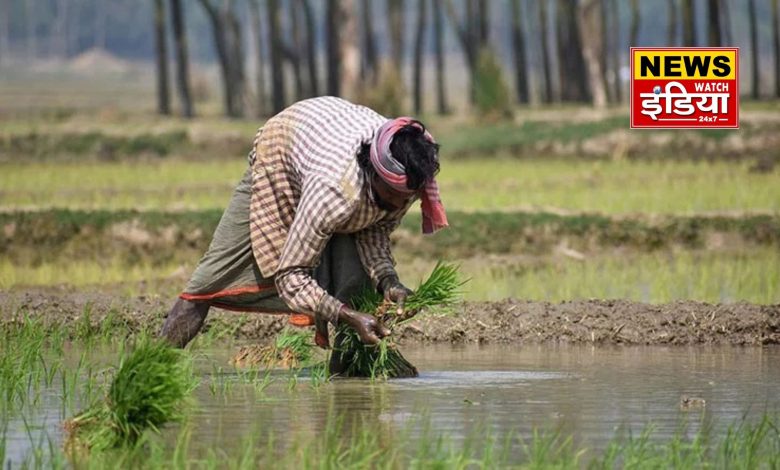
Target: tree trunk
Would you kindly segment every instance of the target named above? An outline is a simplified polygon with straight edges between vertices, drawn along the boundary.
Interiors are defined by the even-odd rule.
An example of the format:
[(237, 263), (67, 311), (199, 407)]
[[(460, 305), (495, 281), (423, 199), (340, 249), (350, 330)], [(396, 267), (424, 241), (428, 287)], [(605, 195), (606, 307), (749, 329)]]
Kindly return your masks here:
[(638, 46), (638, 39), (640, 24), (640, 12), (638, 0), (631, 0), (630, 4), (631, 8), (631, 20), (629, 32), (629, 46), (634, 47)]
[(511, 0), (512, 39), (516, 82), (516, 98), (519, 103), (527, 104), (529, 101), (529, 96), (525, 47), (524, 30), (522, 21), (520, 0)]
[(243, 113), (243, 102), (244, 96), (243, 92), (244, 82), (242, 45), (239, 21), (232, 10), (230, 0), (223, 0), (222, 8), (219, 9), (208, 0), (199, 0), (204, 8), (211, 23), (222, 76), (224, 99), (226, 115), (230, 117), (241, 117)]
[(668, 0), (667, 4), (668, 12), (667, 39), (667, 46), (672, 47), (677, 45), (678, 14), (676, 0)]
[(106, 7), (103, 2), (97, 1), (95, 5), (94, 17), (93, 46), (100, 49), (106, 49)]
[(307, 67), (309, 75), (309, 84), (311, 95), (315, 96), (319, 95), (319, 84), (317, 60), (316, 25), (313, 11), (308, 0), (300, 0), (304, 16), (304, 21), (306, 25), (306, 53)]
[(441, 0), (432, 0), (432, 10), (434, 34), (435, 63), (436, 67), (437, 112), (442, 115), (449, 113), (449, 107), (447, 102), (446, 89), (446, 85), (444, 77), (445, 64), (444, 45), (444, 32), (442, 22), (443, 9), (442, 8)]
[(31, 60), (37, 58), (38, 53), (37, 30), (37, 17), (35, 11), (36, 0), (28, 0), (23, 2), (26, 20), (26, 41), (27, 57)]
[(723, 33), (723, 43), (728, 45), (733, 44), (731, 30), (731, 22), (730, 24), (731, 16), (729, 13), (729, 1), (722, 1), (720, 4), (720, 23), (722, 27)]
[(9, 60), (8, 59), (10, 49), (9, 44), (10, 39), (9, 30), (10, 4), (10, 0), (0, 0), (0, 62)]
[(176, 52), (177, 64), (177, 86), (181, 102), (182, 109), (182, 113), (185, 117), (190, 118), (194, 116), (189, 75), (188, 54), (188, 46), (185, 27), (185, 17), (181, 2), (181, 0), (171, 0), (170, 5)]
[(775, 66), (775, 96), (780, 99), (780, 19), (778, 18), (780, 8), (779, 6), (780, 0), (772, 0), (771, 6), (772, 22), (772, 31)]
[(539, 18), (542, 53), (543, 75), (543, 102), (548, 104), (553, 102), (552, 88), (551, 65), (550, 66), (551, 54), (548, 39), (548, 17), (547, 13), (548, 5), (548, 0), (539, 0)]
[(364, 82), (375, 84), (378, 77), (378, 56), (373, 27), (373, 17), (372, 0), (362, 0), (363, 46), (363, 58), (361, 70), (361, 77)]
[(266, 86), (265, 79), (266, 67), (264, 49), (262, 18), (259, 1), (257, 0), (249, 0), (248, 4), (250, 9), (250, 14), (252, 18), (252, 29), (254, 37), (256, 64), (255, 78), (256, 96), (256, 117), (261, 118), (266, 116)]
[(302, 69), (302, 64), (303, 40), (300, 15), (298, 8), (295, 2), (288, 1), (292, 39), (290, 48), (292, 53), (291, 62), (295, 84), (296, 100), (301, 100), (308, 96), (308, 88), (304, 83), (304, 79)]
[[(477, 42), (474, 37), (473, 18), (468, 12), (474, 8), (468, 9), (462, 26), (451, 0), (445, 0), (446, 11), (460, 44), (465, 57), (467, 66), (469, 70), (470, 82), (469, 88), (471, 100), (473, 102), (475, 87), (475, 77), (477, 61)], [(471, 0), (467, 0), (467, 7), (472, 6)]]
[(748, 0), (749, 27), (750, 31), (751, 55), (751, 95), (753, 99), (758, 99), (760, 91), (759, 60), (757, 22), (755, 4), (755, 0)]
[(580, 33), (577, 19), (576, 6), (577, 0), (557, 0), (556, 33), (558, 40), (559, 80), (561, 87), (561, 99), (565, 101), (578, 101), (582, 102), (589, 101), (589, 84), (580, 41)]
[(355, 0), (339, 0), (338, 4), (339, 16), (338, 22), (341, 26), (337, 29), (339, 37), (339, 45), (341, 60), (341, 66), (339, 74), (339, 78), (341, 90), (341, 96), (353, 101), (357, 96), (360, 73), (360, 52)]
[(603, 29), (600, 0), (581, 0), (578, 9), (578, 17), (581, 34), (582, 51), (586, 66), (593, 106), (600, 109), (606, 108), (607, 102), (606, 84), (603, 79), (603, 73), (600, 59), (603, 53), (602, 30)]
[(719, 47), (722, 45), (721, 24), (720, 4), (719, 0), (708, 0), (708, 44), (712, 47)]
[(489, 0), (476, 0), (478, 4), (477, 22), (478, 24), (478, 33), (480, 49), (488, 48), (489, 42)]
[(615, 103), (616, 99), (614, 92), (614, 88), (610, 79), (609, 75), (612, 69), (610, 62), (611, 58), (612, 42), (609, 27), (610, 27), (609, 0), (600, 0), (601, 3), (600, 7), (601, 22), (602, 26), (601, 31), (602, 53), (599, 59), (603, 75), (602, 79), (606, 85), (607, 97), (608, 103)]
[(229, 77), (232, 83), (231, 88), (233, 92), (232, 102), (233, 106), (233, 111), (231, 117), (243, 117), (245, 95), (244, 94), (245, 78), (244, 67), (243, 40), (241, 32), (241, 25), (232, 8), (230, 0), (225, 0), (223, 6), (223, 14), (225, 19), (229, 57), (230, 71)]
[(278, 0), (268, 0), (267, 5), (270, 45), (271, 70), (272, 96), (272, 114), (280, 113), (286, 106), (285, 89), (281, 38), (280, 15)]
[(159, 114), (166, 115), (170, 115), (170, 102), (168, 84), (168, 57), (166, 35), (166, 26), (165, 9), (163, 0), (154, 0), (155, 46), (156, 46), (157, 72), (157, 106)]
[(622, 88), (620, 52), (622, 49), (620, 42), (620, 18), (617, 0), (611, 0), (611, 12), (609, 29), (611, 30), (612, 38), (612, 46), (611, 51), (612, 55), (613, 79), (613, 94), (617, 103), (622, 102)]
[(339, 80), (341, 64), (340, 47), (338, 29), (339, 28), (338, 7), (339, 0), (327, 0), (326, 11), (326, 68), (327, 72), (326, 93), (332, 96), (338, 96), (340, 92), (340, 86)]
[(682, 12), (683, 34), (683, 45), (686, 47), (696, 47), (696, 32), (694, 4), (694, 0), (682, 0)]
[(67, 25), (69, 18), (69, 0), (57, 0), (55, 4), (56, 12), (52, 26), (52, 33), (50, 33), (50, 46), (49, 51), (54, 54), (63, 59), (67, 58)]
[(415, 46), (414, 67), (413, 78), (414, 112), (418, 115), (422, 113), (423, 105), (423, 95), (422, 91), (423, 85), (423, 56), (424, 52), (427, 9), (427, 0), (418, 0), (418, 17), (415, 40)]
[(404, 35), (404, 0), (389, 0), (387, 3), (388, 23), (390, 39), (390, 48), (392, 63), (400, 75), (403, 63), (404, 43), (403, 39)]

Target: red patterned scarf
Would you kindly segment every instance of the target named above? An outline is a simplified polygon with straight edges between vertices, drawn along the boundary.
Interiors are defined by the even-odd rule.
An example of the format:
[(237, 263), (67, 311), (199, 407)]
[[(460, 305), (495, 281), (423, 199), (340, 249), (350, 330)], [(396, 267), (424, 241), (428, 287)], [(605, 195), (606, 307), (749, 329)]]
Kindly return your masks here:
[[(390, 145), (396, 132), (410, 124), (423, 128), (410, 117), (401, 117), (387, 121), (376, 133), (370, 151), (370, 159), (373, 166), (382, 179), (398, 192), (413, 195), (417, 190), (410, 190), (407, 186), (407, 178), (404, 166), (391, 155)], [(433, 177), (420, 191), (422, 216), (422, 231), (426, 234), (431, 234), (448, 225), (446, 214), (440, 198), (438, 187)], [(429, 141), (434, 142), (432, 135), (425, 130), (425, 136)]]

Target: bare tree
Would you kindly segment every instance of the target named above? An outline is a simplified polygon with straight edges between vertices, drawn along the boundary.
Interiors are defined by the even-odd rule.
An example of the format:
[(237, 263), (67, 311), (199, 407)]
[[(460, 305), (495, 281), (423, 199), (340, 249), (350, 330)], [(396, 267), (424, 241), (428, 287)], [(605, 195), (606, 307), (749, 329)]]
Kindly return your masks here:
[(775, 66), (775, 96), (780, 98), (780, 24), (780, 20), (778, 17), (780, 8), (779, 7), (780, 0), (772, 0), (771, 6), (772, 22), (772, 31)]
[(170, 114), (170, 102), (168, 84), (168, 57), (166, 35), (166, 21), (165, 8), (163, 0), (154, 0), (154, 14), (155, 34), (157, 85), (157, 95), (158, 113), (165, 115)]
[(194, 110), (192, 101), (189, 74), (188, 45), (185, 27), (185, 17), (182, 5), (180, 0), (170, 0), (170, 6), (171, 12), (177, 63), (177, 86), (181, 102), (183, 116), (190, 118), (194, 116)]
[(256, 67), (255, 76), (256, 100), (256, 116), (260, 118), (266, 116), (266, 83), (265, 81), (266, 67), (263, 32), (264, 31), (261, 10), (259, 0), (249, 0), (248, 2), (252, 24), (252, 30), (254, 38)]
[(723, 33), (723, 44), (733, 44), (731, 30), (731, 16), (729, 12), (729, 3), (727, 0), (723, 0), (720, 4), (720, 16), (721, 14), (720, 22), (722, 27)]
[(268, 0), (267, 5), (267, 11), (269, 30), (271, 67), (272, 97), (272, 112), (275, 114), (280, 112), (284, 109), (286, 104), (284, 75), (283, 70), (283, 48), (280, 23), (280, 10), (278, 0)]
[(414, 65), (413, 74), (413, 100), (414, 112), (419, 115), (422, 111), (423, 105), (422, 97), (423, 79), (423, 66), (422, 62), (425, 42), (425, 33), (427, 17), (427, 2), (424, 0), (418, 0), (418, 12), (417, 25), (415, 39)]
[(583, 56), (585, 61), (593, 104), (597, 108), (605, 108), (607, 104), (606, 84), (604, 80), (601, 61), (603, 45), (602, 38), (602, 31), (603, 27), (601, 10), (602, 4), (599, 0), (581, 0), (578, 9), (578, 20), (582, 37), (581, 43)]
[(23, 2), (26, 20), (26, 40), (27, 56), (31, 59), (36, 58), (38, 53), (37, 33), (36, 29), (37, 25), (37, 18), (35, 10), (37, 4), (37, 0), (28, 0)]
[(753, 99), (758, 99), (760, 91), (759, 60), (758, 41), (757, 20), (756, 15), (755, 0), (748, 0), (749, 30), (750, 28), (751, 58), (751, 95)]
[(612, 41), (611, 51), (612, 55), (613, 96), (616, 102), (621, 102), (622, 98), (621, 63), (620, 56), (620, 52), (622, 48), (620, 42), (620, 26), (618, 4), (617, 0), (611, 0), (611, 11), (609, 29), (611, 31)]
[(449, 114), (449, 109), (446, 93), (446, 86), (444, 76), (445, 65), (444, 44), (444, 32), (442, 22), (443, 9), (442, 8), (441, 0), (433, 0), (432, 9), (434, 36), (434, 46), (435, 52), (436, 74), (437, 104), (437, 110), (439, 114)]
[(667, 3), (668, 13), (667, 36), (667, 46), (671, 47), (676, 45), (677, 41), (678, 15), (678, 11), (676, 3), (676, 0), (668, 0)]
[(682, 16), (683, 38), (683, 45), (687, 47), (696, 47), (696, 41), (695, 8), (694, 0), (682, 0)]
[(639, 4), (638, 0), (631, 0), (630, 4), (631, 8), (631, 21), (629, 31), (629, 45), (632, 47), (638, 46), (638, 40), (641, 17), (640, 14)]
[(478, 12), (476, 18), (480, 49), (487, 48), (489, 41), (489, 0), (475, 0), (477, 3)]
[(474, 7), (473, 0), (466, 0), (466, 10), (465, 17), (461, 23), (452, 0), (446, 0), (445, 7), (451, 23), (455, 31), (465, 57), (470, 76), (470, 97), (473, 102), (475, 95), (475, 77), (480, 44), (477, 28), (479, 22), (476, 18), (477, 11)]
[(373, 21), (372, 0), (362, 0), (363, 49), (363, 58), (361, 70), (361, 77), (364, 81), (374, 83), (378, 77), (378, 55), (374, 30)]
[(519, 103), (529, 103), (529, 91), (527, 73), (526, 55), (525, 46), (525, 35), (521, 12), (520, 0), (512, 0), (510, 3), (511, 7), (512, 37), (513, 50), (515, 70), (516, 96)]
[(291, 42), (286, 48), (286, 57), (290, 62), (292, 67), (297, 100), (302, 99), (308, 95), (307, 87), (304, 83), (302, 67), (303, 49), (303, 40), (301, 20), (298, 7), (294, 2), (288, 1), (287, 4), (289, 8), (290, 28)]
[(303, 12), (306, 32), (306, 45), (305, 49), (307, 66), (309, 77), (309, 86), (311, 95), (315, 96), (319, 94), (319, 86), (318, 69), (316, 61), (317, 52), (316, 35), (316, 27), (314, 15), (312, 8), (308, 0), (300, 0), (300, 5)]
[(708, 45), (714, 47), (720, 47), (722, 44), (721, 27), (720, 0), (708, 0)]
[(339, 0), (327, 0), (326, 9), (326, 31), (327, 59), (326, 63), (327, 67), (327, 77), (326, 90), (327, 94), (334, 96), (339, 96), (340, 92), (340, 80), (341, 56), (339, 34)]
[(341, 95), (348, 99), (355, 99), (357, 95), (360, 73), (360, 52), (355, 0), (339, 0), (339, 15), (341, 27), (338, 29), (339, 37), (339, 45), (341, 57), (341, 67), (339, 71), (339, 79), (341, 83)]
[(0, 63), (8, 57), (10, 48), (9, 46), (10, 38), (9, 29), (10, 7), (10, 0), (0, 0)]
[(106, 30), (107, 14), (106, 10), (107, 8), (104, 2), (96, 1), (94, 5), (93, 46), (97, 48), (104, 49), (106, 48)]
[(609, 79), (609, 74), (612, 69), (610, 65), (611, 56), (610, 55), (612, 46), (611, 43), (611, 36), (609, 30), (610, 21), (609, 16), (609, 7), (608, 0), (600, 0), (601, 4), (599, 8), (601, 17), (600, 19), (602, 26), (600, 31), (602, 44), (601, 53), (599, 59), (603, 75), (602, 79), (606, 86), (607, 96), (607, 100), (610, 104), (615, 102), (614, 90)]
[(404, 0), (389, 0), (387, 3), (387, 14), (390, 38), (390, 49), (392, 61), (397, 71), (400, 73), (403, 64), (404, 32)]
[(244, 71), (243, 52), (240, 23), (233, 9), (233, 4), (231, 0), (223, 0), (220, 8), (211, 2), (213, 0), (199, 0), (206, 12), (211, 24), (222, 76), (224, 98), (226, 115), (230, 117), (241, 117), (243, 113), (244, 87)]
[(548, 0), (539, 0), (539, 19), (542, 53), (543, 75), (543, 92), (542, 94), (544, 103), (552, 103), (553, 99), (552, 91), (551, 58), (551, 53), (548, 38)]
[(558, 51), (559, 75), (559, 81), (561, 89), (561, 99), (565, 101), (589, 101), (589, 86), (580, 38), (580, 30), (577, 19), (577, 0), (557, 0), (556, 21), (556, 32)]
[(70, 0), (56, 0), (55, 6), (56, 12), (52, 27), (52, 34), (50, 34), (50, 46), (49, 50), (56, 53), (60, 58), (66, 58), (68, 54), (68, 28), (70, 16)]

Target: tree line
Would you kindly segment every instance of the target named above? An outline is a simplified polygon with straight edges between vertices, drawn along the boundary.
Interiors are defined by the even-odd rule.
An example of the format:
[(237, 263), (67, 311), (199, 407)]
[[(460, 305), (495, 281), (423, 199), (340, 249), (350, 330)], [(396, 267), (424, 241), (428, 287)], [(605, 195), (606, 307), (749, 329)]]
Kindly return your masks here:
[[(626, 100), (626, 72), (628, 45), (652, 45), (639, 40), (641, 25), (653, 30), (654, 45), (707, 46), (733, 45), (737, 26), (745, 19), (750, 46), (741, 53), (750, 57), (750, 95), (757, 99), (762, 93), (758, 32), (769, 29), (774, 62), (772, 95), (780, 98), (780, 26), (777, 0), (654, 0), (650, 2), (607, 0), (199, 0), (141, 0), (149, 5), (156, 61), (159, 113), (171, 114), (174, 87), (183, 116), (195, 116), (191, 79), (191, 43), (210, 43), (220, 74), (224, 113), (231, 117), (272, 115), (296, 100), (323, 94), (342, 96), (400, 110), (408, 93), (414, 113), (434, 111), (445, 115), (451, 108), (447, 79), (454, 51), (461, 56), (468, 80), (469, 101), (478, 107), (507, 109), (510, 103), (582, 102), (601, 107)], [(16, 37), (35, 55), (43, 32), (54, 38), (47, 49), (64, 55), (92, 40), (97, 47), (106, 47), (106, 10), (123, 7), (99, 0), (0, 0), (0, 66), (9, 53), (9, 43)], [(207, 25), (197, 24), (198, 34), (192, 35), (194, 13), (184, 10), (196, 9)], [(425, 110), (424, 91), (433, 91), (435, 110)], [(247, 63), (250, 56), (257, 65), (249, 76)], [(71, 19), (75, 14), (85, 25)], [(138, 13), (127, 9), (128, 17)]]

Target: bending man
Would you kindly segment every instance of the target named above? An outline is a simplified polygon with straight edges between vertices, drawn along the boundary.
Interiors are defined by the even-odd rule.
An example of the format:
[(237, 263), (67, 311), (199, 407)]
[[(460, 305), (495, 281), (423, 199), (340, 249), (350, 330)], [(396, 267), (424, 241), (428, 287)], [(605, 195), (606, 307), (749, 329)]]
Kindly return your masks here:
[(249, 166), (217, 228), (209, 248), (163, 324), (162, 336), (183, 348), (201, 328), (211, 305), (232, 310), (290, 314), (290, 322), (299, 325), (316, 324), (316, 343), (322, 347), (329, 347), (327, 324), (345, 323), (356, 330), (363, 343), (376, 343), (390, 332), (371, 315), (353, 310), (348, 301), (369, 284), (402, 309), (405, 298), (412, 292), (398, 280), (388, 238), (416, 198), (422, 200), (423, 232), (431, 233), (448, 224), (434, 177), (439, 170), (438, 146), (422, 124), (409, 118), (388, 119), (367, 108), (333, 97), (321, 97), (298, 102), (270, 119), (257, 133), (249, 159)]

